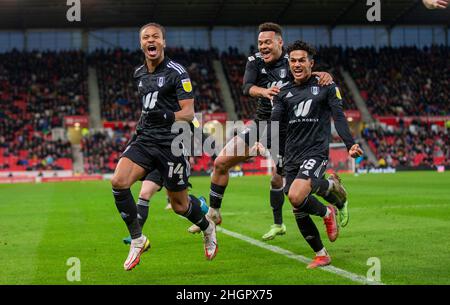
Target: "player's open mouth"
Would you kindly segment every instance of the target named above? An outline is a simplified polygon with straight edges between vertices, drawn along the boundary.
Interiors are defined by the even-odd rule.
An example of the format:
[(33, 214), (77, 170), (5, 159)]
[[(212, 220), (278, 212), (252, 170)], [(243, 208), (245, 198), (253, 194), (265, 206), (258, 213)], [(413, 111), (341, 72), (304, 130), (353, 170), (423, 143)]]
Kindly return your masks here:
[(269, 50), (265, 50), (267, 51), (261, 51), (261, 54), (264, 59), (268, 59), (270, 57), (271, 53)]
[(155, 46), (151, 45), (147, 47), (147, 50), (150, 56), (156, 56), (157, 54), (157, 48)]
[(301, 76), (303, 73), (303, 69), (296, 69), (295, 68), (294, 73), (296, 76)]

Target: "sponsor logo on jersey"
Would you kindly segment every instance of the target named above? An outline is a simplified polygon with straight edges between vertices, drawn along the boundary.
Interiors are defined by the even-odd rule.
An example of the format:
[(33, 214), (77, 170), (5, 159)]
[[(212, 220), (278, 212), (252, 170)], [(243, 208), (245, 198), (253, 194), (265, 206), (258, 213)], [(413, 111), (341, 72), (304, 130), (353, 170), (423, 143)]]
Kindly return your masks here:
[(142, 81), (143, 80), (141, 80), (138, 85), (138, 87), (142, 87), (143, 86)]
[(297, 117), (301, 117), (299, 116), (305, 117), (307, 116), (310, 110), (311, 105), (313, 100), (311, 99), (310, 99), (306, 101), (303, 101), (295, 106), (294, 108), (294, 112)]
[(293, 94), (289, 91), (287, 95), (286, 94), (286, 98), (289, 98), (293, 96)]
[(261, 73), (266, 74), (267, 74), (267, 73), (264, 67), (261, 71)]
[(319, 87), (317, 86), (312, 86), (311, 89), (311, 93), (314, 95), (318, 95), (320, 91)]
[(280, 78), (285, 78), (287, 74), (287, 70), (285, 69), (281, 69), (280, 72)]
[(165, 81), (165, 77), (158, 77), (157, 79), (157, 83), (158, 87), (162, 87), (164, 85)]
[(339, 88), (337, 87), (335, 87), (336, 93), (336, 97), (341, 100), (342, 100), (341, 94)]
[(192, 85), (190, 79), (183, 79), (181, 80), (183, 88), (185, 92), (191, 92), (192, 90)]
[(301, 173), (307, 176), (309, 176), (309, 172), (310, 171), (306, 170)]
[(286, 81), (284, 84), (282, 80), (279, 81), (275, 82), (271, 82), (267, 84), (267, 88), (270, 88), (275, 86), (279, 88), (280, 89), (289, 84), (289, 81)]

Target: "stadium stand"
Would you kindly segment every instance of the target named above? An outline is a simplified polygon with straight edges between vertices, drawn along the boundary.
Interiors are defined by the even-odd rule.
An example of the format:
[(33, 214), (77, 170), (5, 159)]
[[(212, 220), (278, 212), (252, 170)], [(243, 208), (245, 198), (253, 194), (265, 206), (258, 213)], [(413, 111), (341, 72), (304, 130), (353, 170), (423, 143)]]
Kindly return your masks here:
[(450, 48), (441, 46), (434, 46), (421, 49), (414, 47), (403, 47), (397, 48), (385, 47), (378, 50), (374, 48), (363, 48), (355, 49), (349, 48), (343, 51), (344, 55), (342, 59), (346, 69), (350, 72), (359, 87), (362, 96), (366, 101), (369, 110), (374, 115), (450, 115), (450, 105), (448, 101), (450, 97)]
[(128, 126), (121, 129), (98, 131), (84, 136), (81, 142), (81, 144), (84, 160), (84, 171), (89, 174), (100, 173), (108, 173), (113, 172), (121, 153), (124, 149), (126, 144), (131, 136), (132, 130)]
[(413, 167), (424, 166), (450, 165), (450, 149), (448, 145), (450, 142), (450, 137), (445, 128), (437, 125), (431, 125), (417, 121), (413, 121), (409, 126), (403, 125), (397, 128), (380, 126), (372, 129), (366, 128), (363, 132), (363, 136), (367, 141), (377, 157), (379, 167), (396, 167), (401, 166), (405, 167), (409, 166)]
[[(70, 115), (88, 115), (87, 90), (87, 67), (89, 62), (97, 68), (102, 104), (102, 116), (105, 121), (135, 122), (140, 114), (141, 109), (131, 77), (133, 70), (142, 59), (140, 51), (133, 52), (121, 49), (95, 51), (88, 56), (78, 51), (40, 52), (13, 51), (0, 54), (0, 170), (72, 169), (72, 150), (69, 142), (60, 140), (54, 141), (51, 132), (52, 128), (64, 126), (64, 117)], [(346, 109), (356, 109), (355, 105), (342, 79), (341, 67), (349, 71), (356, 82), (372, 114), (376, 116), (450, 115), (450, 76), (449, 49), (445, 47), (433, 47), (421, 49), (414, 47), (390, 48), (358, 48), (324, 47), (319, 49), (317, 69), (331, 72), (342, 89)], [(380, 166), (417, 166), (450, 165), (448, 129), (415, 120), (411, 125), (401, 124), (397, 127), (365, 129), (363, 135), (378, 159)], [(212, 65), (212, 60), (220, 57), (216, 51), (186, 50), (171, 47), (167, 52), (170, 57), (186, 66), (192, 78), (196, 99), (196, 112), (224, 112), (222, 97)], [(82, 141), (85, 173), (105, 173), (113, 171), (123, 147), (130, 135), (131, 129), (127, 128), (95, 133), (85, 136)], [(229, 82), (239, 119), (251, 119), (256, 105), (254, 99), (243, 96), (241, 88), (247, 57), (230, 47), (227, 52), (221, 54), (220, 59)], [(213, 162), (210, 156), (195, 157), (193, 171), (209, 172)], [(255, 170), (259, 166), (254, 163), (241, 166), (247, 170)], [(429, 67), (428, 62), (443, 69), (437, 70)]]
[(70, 144), (66, 141), (52, 141), (51, 130), (55, 127), (62, 127), (64, 116), (69, 115), (83, 115), (87, 113), (88, 107), (86, 98), (87, 86), (86, 82), (87, 72), (84, 53), (78, 51), (62, 52), (20, 52), (15, 50), (7, 53), (0, 54), (0, 126), (1, 168), (11, 170), (56, 169), (71, 169), (72, 165)]

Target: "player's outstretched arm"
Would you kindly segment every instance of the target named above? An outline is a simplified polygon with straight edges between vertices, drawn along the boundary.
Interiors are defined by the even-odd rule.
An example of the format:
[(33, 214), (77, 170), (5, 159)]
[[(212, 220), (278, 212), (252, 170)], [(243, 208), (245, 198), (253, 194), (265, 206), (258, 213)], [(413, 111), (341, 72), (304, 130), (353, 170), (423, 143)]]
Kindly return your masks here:
[(181, 110), (177, 112), (175, 112), (175, 121), (184, 121), (191, 122), (194, 118), (194, 99), (186, 99), (184, 100), (180, 100), (179, 103)]
[(339, 135), (345, 144), (349, 153), (351, 157), (356, 158), (363, 154), (361, 149), (360, 149), (358, 144), (356, 144), (353, 138), (344, 113), (342, 105), (342, 100), (340, 92), (337, 86), (333, 85), (333, 86), (328, 87), (328, 102), (331, 109), (335, 127)]
[(327, 72), (312, 72), (312, 75), (318, 76), (319, 77), (318, 84), (321, 86), (325, 86), (330, 85), (333, 83), (333, 79), (331, 75)]

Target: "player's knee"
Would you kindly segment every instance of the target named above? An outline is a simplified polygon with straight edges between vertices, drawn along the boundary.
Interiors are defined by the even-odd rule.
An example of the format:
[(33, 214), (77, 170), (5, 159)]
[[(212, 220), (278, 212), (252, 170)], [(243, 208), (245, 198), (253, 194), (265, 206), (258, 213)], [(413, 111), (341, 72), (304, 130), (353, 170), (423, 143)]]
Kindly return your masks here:
[(289, 191), (288, 196), (289, 200), (294, 208), (299, 208), (305, 200), (307, 196), (307, 195), (302, 192), (299, 192)]
[(141, 190), (139, 194), (139, 198), (146, 199), (144, 200), (149, 200), (150, 196), (151, 198), (152, 192), (149, 190)]
[(279, 174), (274, 174), (271, 179), (271, 188), (274, 189), (279, 189), (283, 187), (283, 180), (282, 176), (278, 175)]
[(172, 208), (175, 213), (183, 216), (187, 211), (188, 207), (185, 206), (176, 201), (171, 201)]
[(139, 198), (141, 198), (147, 200), (148, 200), (158, 191), (159, 187), (158, 185), (154, 184), (153, 186), (153, 184), (149, 186), (142, 187), (139, 194)]
[(217, 173), (223, 175), (228, 173), (229, 167), (227, 163), (225, 160), (219, 157), (214, 161), (214, 171)]
[(130, 185), (128, 180), (126, 177), (114, 175), (111, 180), (111, 182), (112, 188), (117, 189), (125, 189), (130, 188)]

